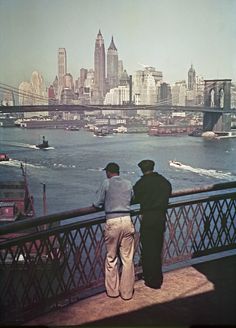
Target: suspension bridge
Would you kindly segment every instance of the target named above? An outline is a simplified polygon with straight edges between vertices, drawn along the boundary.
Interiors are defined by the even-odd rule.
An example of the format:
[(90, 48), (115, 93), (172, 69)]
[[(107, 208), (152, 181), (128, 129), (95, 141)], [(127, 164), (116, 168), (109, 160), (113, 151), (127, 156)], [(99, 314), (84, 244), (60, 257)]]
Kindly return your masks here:
[[(128, 110), (137, 111), (141, 110), (156, 111), (173, 111), (196, 112), (203, 113), (203, 131), (216, 131), (226, 132), (231, 130), (231, 115), (236, 113), (235, 109), (231, 109), (231, 79), (218, 79), (216, 80), (204, 80), (204, 100), (202, 105), (190, 106), (178, 106), (169, 104), (167, 100), (160, 101), (153, 105), (134, 105), (131, 101), (127, 104), (119, 105), (100, 105), (62, 104), (53, 104), (48, 97), (34, 93), (21, 91), (16, 88), (0, 83), (0, 91), (10, 94), (13, 101), (10, 107), (8, 104), (0, 106), (0, 113), (7, 114), (25, 113), (34, 112), (79, 112), (100, 110), (105, 111), (124, 111)], [(33, 102), (31, 105), (16, 105), (15, 100), (16, 96), (20, 99), (28, 99), (27, 103)]]

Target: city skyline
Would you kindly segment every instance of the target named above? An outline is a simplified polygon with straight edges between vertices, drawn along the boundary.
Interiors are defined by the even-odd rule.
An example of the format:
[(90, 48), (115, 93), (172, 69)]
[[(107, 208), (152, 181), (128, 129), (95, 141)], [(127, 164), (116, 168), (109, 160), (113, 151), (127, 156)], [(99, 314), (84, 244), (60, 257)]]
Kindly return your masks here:
[(117, 1), (109, 0), (92, 1), (70, 0), (32, 1), (26, 0), (0, 0), (0, 15), (1, 39), (0, 56), (1, 61), (0, 70), (0, 82), (17, 87), (21, 81), (29, 81), (33, 71), (37, 70), (41, 73), (45, 80), (46, 85), (50, 85), (58, 74), (57, 63), (58, 48), (65, 48), (67, 53), (67, 70), (75, 79), (79, 78), (79, 68), (94, 69), (94, 45), (99, 28), (103, 36), (106, 54), (113, 36), (119, 55), (129, 75), (142, 68), (141, 64), (155, 67), (163, 73), (163, 81), (170, 83), (181, 80), (186, 79), (189, 69), (192, 63), (197, 73), (206, 79), (221, 78), (229, 78), (236, 82), (236, 24), (234, 16), (236, 5), (236, 0), (164, 0), (121, 0)]

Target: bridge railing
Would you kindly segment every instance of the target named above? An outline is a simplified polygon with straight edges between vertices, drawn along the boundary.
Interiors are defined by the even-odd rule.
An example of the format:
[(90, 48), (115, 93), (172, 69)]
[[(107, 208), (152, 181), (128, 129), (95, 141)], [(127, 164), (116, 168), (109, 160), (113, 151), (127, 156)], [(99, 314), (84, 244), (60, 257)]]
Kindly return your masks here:
[[(104, 290), (104, 263), (106, 251), (103, 236), (103, 228), (105, 221), (104, 211), (97, 212), (92, 208), (84, 208), (22, 221), (9, 224), (0, 228), (0, 305), (1, 323), (19, 323), (57, 307), (72, 303), (82, 298), (100, 291)], [(236, 182), (232, 182), (175, 192), (172, 195), (167, 214), (167, 223), (163, 253), (163, 265), (167, 266), (174, 263), (200, 256), (229, 249), (236, 248)], [(141, 270), (139, 235), (140, 217), (138, 205), (134, 205), (132, 211), (132, 219), (136, 229), (134, 263), (137, 277)]]

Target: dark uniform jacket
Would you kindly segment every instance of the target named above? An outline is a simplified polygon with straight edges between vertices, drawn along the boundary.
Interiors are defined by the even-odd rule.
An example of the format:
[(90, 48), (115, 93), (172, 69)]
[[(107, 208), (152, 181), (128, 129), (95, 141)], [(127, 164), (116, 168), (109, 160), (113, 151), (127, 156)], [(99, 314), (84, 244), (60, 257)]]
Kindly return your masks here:
[(171, 194), (172, 188), (170, 182), (164, 177), (156, 172), (151, 173), (143, 176), (138, 180), (134, 186), (134, 202), (140, 204), (141, 213), (145, 214), (145, 212), (158, 212), (162, 215), (165, 215), (167, 209), (169, 198)]

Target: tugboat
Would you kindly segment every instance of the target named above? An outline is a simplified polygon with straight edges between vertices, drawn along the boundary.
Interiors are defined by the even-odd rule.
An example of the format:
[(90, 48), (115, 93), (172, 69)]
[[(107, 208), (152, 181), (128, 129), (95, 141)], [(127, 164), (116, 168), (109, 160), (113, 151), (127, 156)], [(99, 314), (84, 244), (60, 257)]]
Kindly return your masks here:
[(47, 140), (45, 140), (45, 136), (43, 136), (42, 139), (42, 143), (37, 145), (36, 144), (36, 148), (42, 149), (46, 149), (49, 148), (49, 145)]

